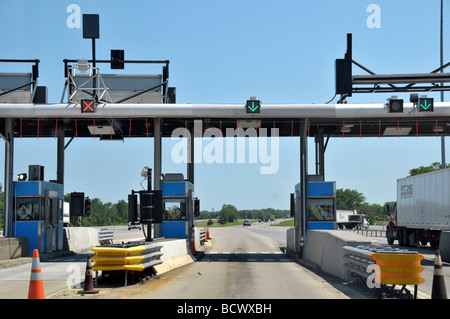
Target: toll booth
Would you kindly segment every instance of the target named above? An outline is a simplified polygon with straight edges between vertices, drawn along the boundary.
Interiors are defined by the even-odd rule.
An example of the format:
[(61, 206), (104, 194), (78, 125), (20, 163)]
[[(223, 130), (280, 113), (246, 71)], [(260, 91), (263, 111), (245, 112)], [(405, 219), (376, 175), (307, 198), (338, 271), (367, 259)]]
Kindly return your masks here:
[(29, 167), (28, 181), (26, 178), (26, 174), (22, 174), (22, 180), (13, 182), (13, 212), (12, 233), (14, 237), (27, 237), (29, 240), (29, 248), (28, 252), (31, 257), (34, 249), (38, 249), (40, 253), (51, 253), (63, 249), (63, 185), (56, 183), (43, 181), (43, 167), (34, 165)]
[(161, 227), (161, 236), (168, 238), (180, 238), (185, 239), (189, 238), (189, 233), (193, 226), (194, 209), (193, 200), (194, 186), (191, 182), (184, 180), (183, 174), (165, 174), (164, 179), (161, 184), (162, 192), (163, 219)]
[[(329, 181), (313, 180), (309, 177), (307, 188), (307, 196), (306, 229), (309, 230), (319, 229), (323, 230), (328, 229), (336, 229), (336, 183), (333, 181)], [(295, 203), (295, 210), (300, 209), (300, 183), (295, 186), (295, 193), (294, 197)]]

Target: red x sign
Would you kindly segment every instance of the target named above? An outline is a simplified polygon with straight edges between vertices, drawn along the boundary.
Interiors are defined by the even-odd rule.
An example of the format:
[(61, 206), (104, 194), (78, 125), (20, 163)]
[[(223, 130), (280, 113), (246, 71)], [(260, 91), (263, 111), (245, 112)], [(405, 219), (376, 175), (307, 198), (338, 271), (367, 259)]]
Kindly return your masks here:
[(81, 100), (81, 113), (91, 113), (95, 112), (95, 105), (94, 100)]

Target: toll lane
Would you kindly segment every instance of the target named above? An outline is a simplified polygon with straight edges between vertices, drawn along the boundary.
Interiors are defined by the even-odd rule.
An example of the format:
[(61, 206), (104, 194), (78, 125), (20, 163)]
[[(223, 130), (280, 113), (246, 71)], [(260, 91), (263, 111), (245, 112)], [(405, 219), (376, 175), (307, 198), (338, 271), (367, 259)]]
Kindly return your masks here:
[(211, 241), (205, 245), (205, 255), (198, 261), (161, 275), (142, 285), (137, 285), (116, 289), (105, 295), (96, 296), (93, 298), (108, 298), (181, 299), (241, 299), (246, 298), (289, 299), (293, 298), (300, 299), (304, 298), (313, 299), (336, 299), (363, 298), (348, 289), (337, 289), (338, 282), (329, 282), (286, 257), (281, 251), (279, 243), (253, 231), (249, 227), (235, 226), (223, 228), (211, 228)]

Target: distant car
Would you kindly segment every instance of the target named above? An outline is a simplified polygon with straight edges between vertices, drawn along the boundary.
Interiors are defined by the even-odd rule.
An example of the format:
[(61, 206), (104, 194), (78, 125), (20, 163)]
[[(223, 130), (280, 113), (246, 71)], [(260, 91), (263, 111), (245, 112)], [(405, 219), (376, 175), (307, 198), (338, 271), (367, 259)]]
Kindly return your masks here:
[(245, 220), (243, 224), (244, 228), (246, 226), (251, 226), (251, 224), (249, 220)]
[(139, 229), (140, 231), (141, 227), (141, 224), (140, 226), (139, 220), (135, 223), (130, 223), (129, 221), (128, 226), (128, 230), (135, 229)]

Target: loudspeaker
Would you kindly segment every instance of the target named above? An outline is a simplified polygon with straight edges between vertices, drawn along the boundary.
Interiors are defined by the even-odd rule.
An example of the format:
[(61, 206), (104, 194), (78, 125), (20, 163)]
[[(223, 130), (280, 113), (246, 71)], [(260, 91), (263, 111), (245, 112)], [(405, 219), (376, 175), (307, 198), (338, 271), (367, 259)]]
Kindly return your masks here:
[(83, 14), (83, 38), (99, 38), (99, 15), (97, 14)]
[(352, 94), (352, 62), (346, 59), (336, 59), (335, 64), (335, 73), (336, 89), (335, 94), (348, 94), (350, 97)]
[(44, 181), (44, 166), (36, 165), (29, 165), (29, 169), (28, 178), (29, 181)]

